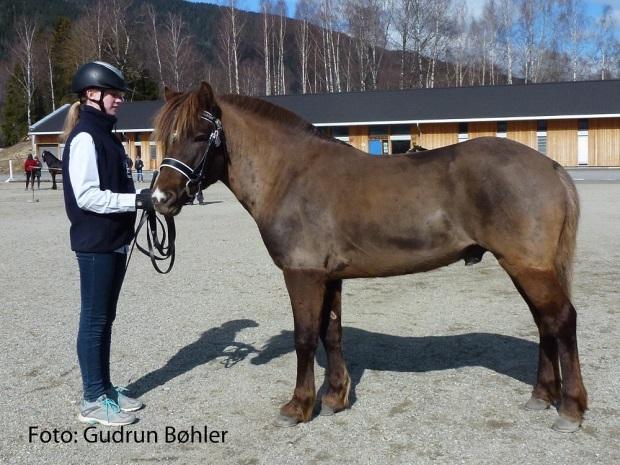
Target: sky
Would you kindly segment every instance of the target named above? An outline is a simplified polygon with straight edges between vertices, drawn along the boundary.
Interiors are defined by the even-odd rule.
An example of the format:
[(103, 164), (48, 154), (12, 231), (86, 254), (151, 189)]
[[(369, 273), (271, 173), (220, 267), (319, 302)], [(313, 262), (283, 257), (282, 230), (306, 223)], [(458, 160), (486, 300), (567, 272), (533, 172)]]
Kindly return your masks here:
[[(609, 4), (613, 9), (616, 20), (620, 28), (620, 0), (584, 0), (587, 13), (591, 16), (596, 17), (600, 15), (605, 4)], [(252, 11), (258, 11), (260, 0), (236, 0), (237, 6), (240, 9)], [(479, 15), (486, 0), (465, 0), (468, 6), (469, 12), (475, 16)], [(197, 3), (209, 3), (222, 5), (229, 3), (225, 0), (188, 0)], [(288, 7), (288, 16), (294, 16), (296, 0), (286, 0)]]

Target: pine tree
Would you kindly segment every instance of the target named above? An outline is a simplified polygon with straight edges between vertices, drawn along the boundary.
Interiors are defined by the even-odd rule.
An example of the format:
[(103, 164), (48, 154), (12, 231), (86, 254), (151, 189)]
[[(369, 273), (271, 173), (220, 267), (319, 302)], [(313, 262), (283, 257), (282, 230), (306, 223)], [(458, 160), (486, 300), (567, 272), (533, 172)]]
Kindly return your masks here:
[(18, 70), (14, 69), (13, 73), (6, 83), (5, 92), (5, 98), (0, 127), (2, 134), (2, 139), (5, 146), (13, 145), (21, 140), (28, 132), (26, 104), (26, 100), (24, 94), (17, 77)]

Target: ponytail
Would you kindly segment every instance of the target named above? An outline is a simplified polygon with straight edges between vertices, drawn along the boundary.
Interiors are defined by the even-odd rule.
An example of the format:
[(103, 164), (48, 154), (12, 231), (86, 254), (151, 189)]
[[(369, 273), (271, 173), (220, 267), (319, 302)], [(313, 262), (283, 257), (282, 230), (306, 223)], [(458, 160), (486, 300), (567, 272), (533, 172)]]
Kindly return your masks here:
[(61, 141), (65, 142), (68, 138), (70, 134), (77, 124), (79, 117), (81, 109), (81, 101), (76, 101), (70, 107), (63, 126), (63, 131), (60, 137)]

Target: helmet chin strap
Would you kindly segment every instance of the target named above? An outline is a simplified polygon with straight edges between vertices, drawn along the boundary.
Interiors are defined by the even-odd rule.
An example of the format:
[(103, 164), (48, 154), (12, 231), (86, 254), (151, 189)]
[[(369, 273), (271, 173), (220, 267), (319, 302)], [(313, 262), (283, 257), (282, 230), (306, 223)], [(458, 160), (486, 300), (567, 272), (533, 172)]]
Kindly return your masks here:
[(86, 99), (92, 102), (97, 104), (102, 112), (107, 115), (103, 102), (105, 89), (101, 89), (100, 92), (100, 96), (98, 100), (92, 99), (88, 97), (86, 97)]

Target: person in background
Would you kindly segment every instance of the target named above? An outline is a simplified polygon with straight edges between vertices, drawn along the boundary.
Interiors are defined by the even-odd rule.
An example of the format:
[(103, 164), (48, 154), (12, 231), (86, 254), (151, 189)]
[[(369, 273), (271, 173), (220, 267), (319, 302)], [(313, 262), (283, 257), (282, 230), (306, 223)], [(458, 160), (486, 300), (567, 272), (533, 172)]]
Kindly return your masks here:
[(138, 154), (136, 156), (135, 167), (137, 178), (136, 177), (137, 182), (144, 182), (143, 173), (143, 168), (144, 164), (142, 160), (141, 161), (141, 156), (142, 155)]
[(27, 158), (24, 163), (24, 169), (26, 176), (26, 183), (25, 190), (29, 190), (30, 181), (33, 174), (33, 167), (34, 167), (36, 163), (34, 159), (32, 154), (28, 154)]
[(41, 161), (40, 161), (38, 156), (34, 156), (34, 162), (35, 162), (32, 167), (32, 176), (31, 174), (32, 187), (33, 191), (34, 189), (35, 178), (36, 178), (37, 184), (37, 188), (39, 191), (40, 187), (41, 170), (42, 166)]
[(150, 190), (144, 190), (137, 194), (126, 161), (127, 157), (120, 140), (111, 132), (117, 120), (115, 115), (122, 104), (127, 87), (121, 71), (108, 63), (97, 61), (82, 65), (73, 77), (72, 90), (80, 99), (72, 105), (66, 117), (63, 137), (65, 144), (63, 155), (63, 168), (65, 208), (71, 224), (70, 235), (71, 249), (75, 252), (79, 268), (81, 304), (77, 345), (77, 351), (84, 392), (78, 420), (92, 424), (98, 423), (109, 426), (120, 426), (132, 423), (137, 419), (132, 412), (142, 409), (142, 402), (129, 396), (125, 389), (113, 385), (110, 379), (110, 357), (112, 325), (116, 315), (117, 303), (124, 279), (128, 246), (133, 238), (136, 209), (141, 208), (153, 211)]

